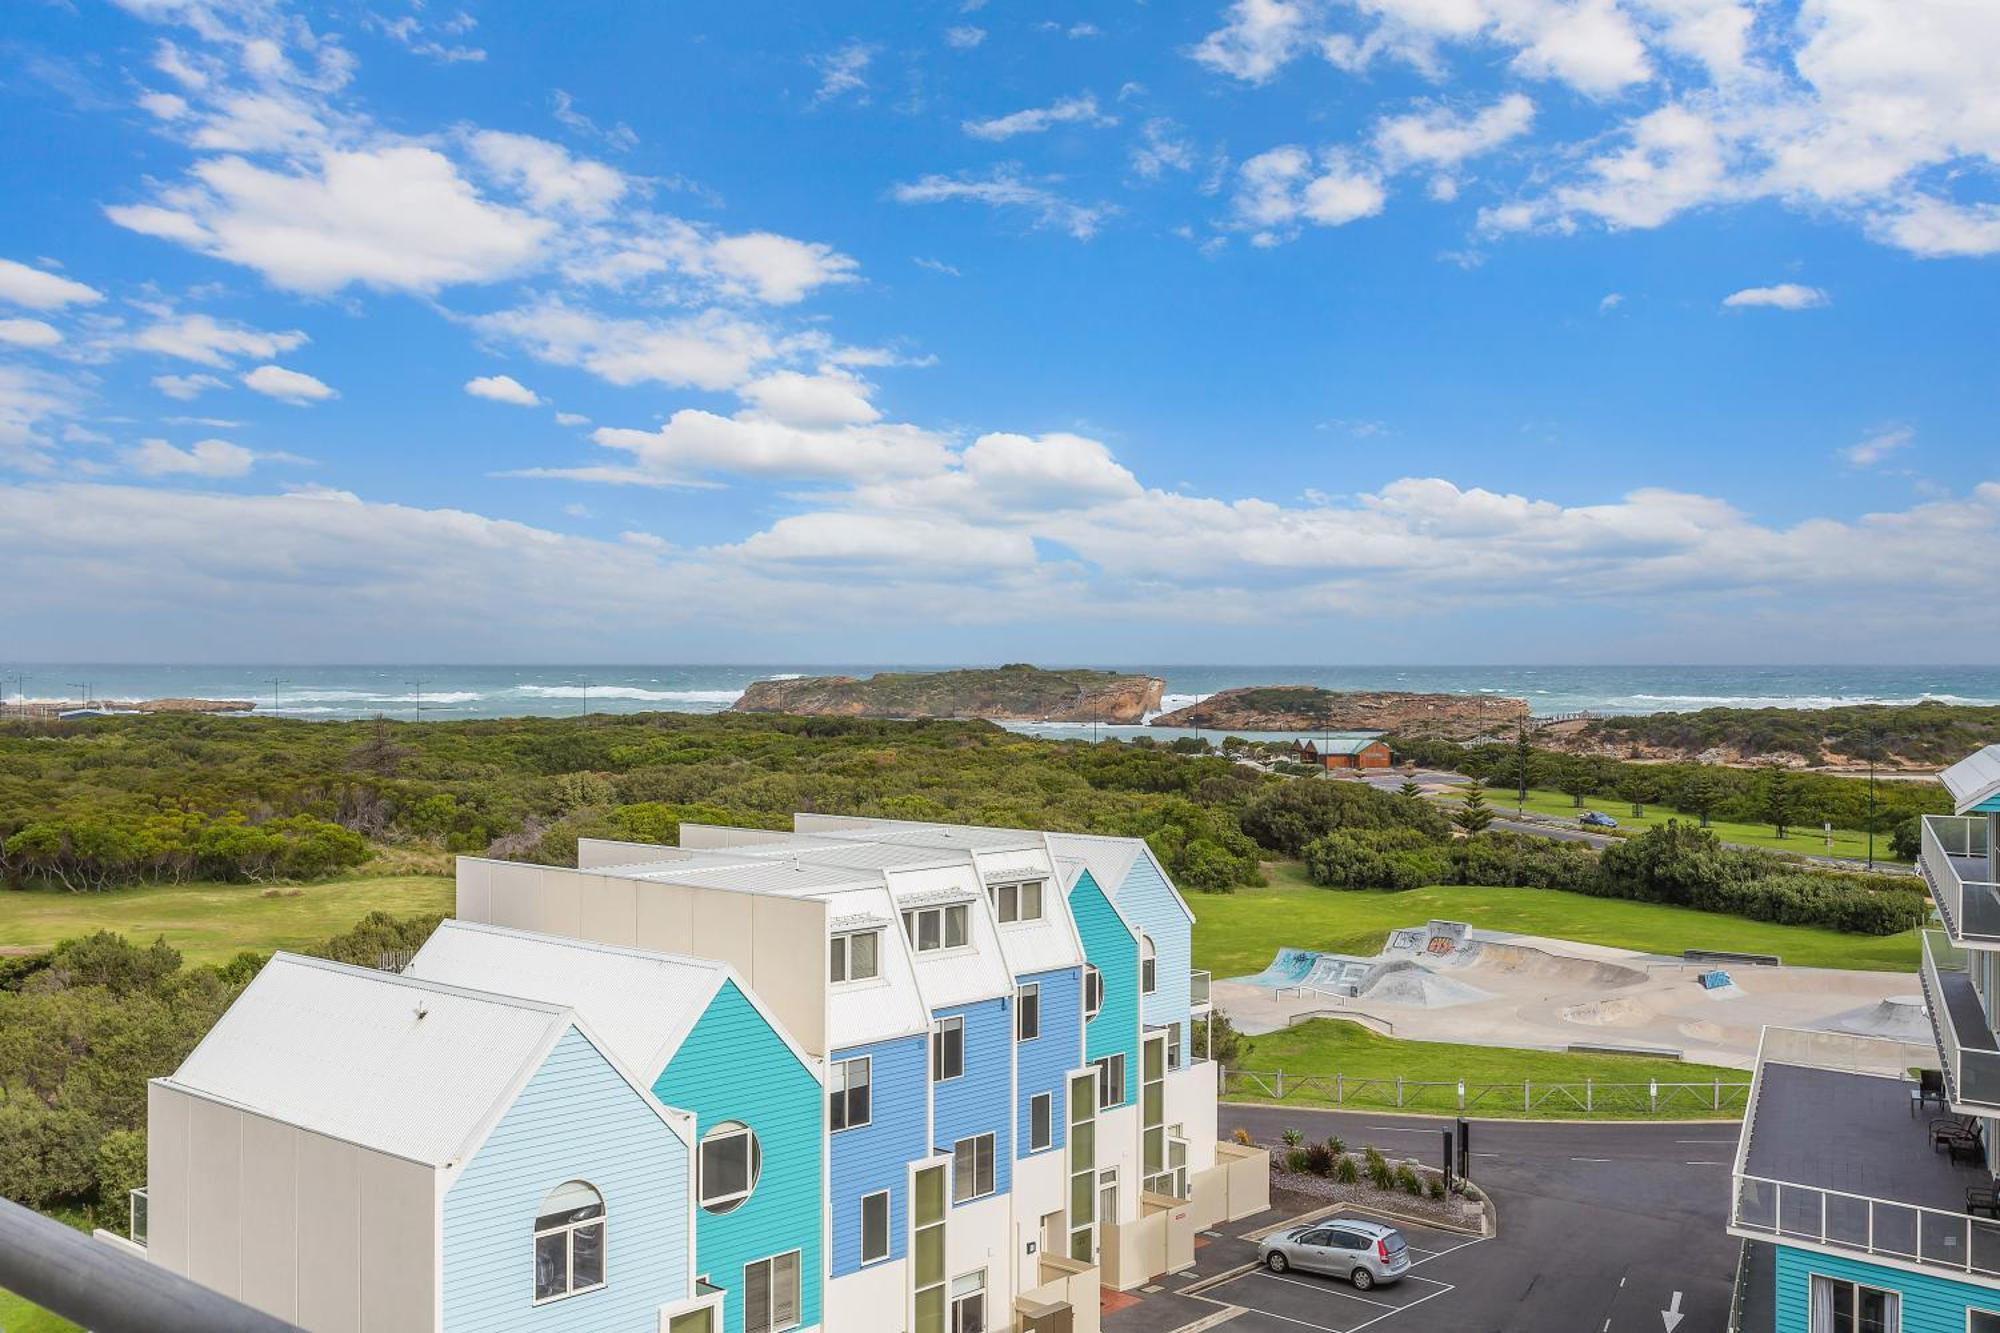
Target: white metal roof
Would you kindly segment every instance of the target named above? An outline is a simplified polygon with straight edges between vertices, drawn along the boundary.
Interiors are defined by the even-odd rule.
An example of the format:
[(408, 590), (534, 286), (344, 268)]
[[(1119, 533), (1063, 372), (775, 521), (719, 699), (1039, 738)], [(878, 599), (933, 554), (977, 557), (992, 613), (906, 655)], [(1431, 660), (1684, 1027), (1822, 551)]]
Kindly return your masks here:
[[(417, 954), (403, 975), (461, 986), (491, 989), (501, 987), (534, 999), (575, 1008), (617, 1059), (648, 1085), (663, 1071), (724, 981), (736, 978), (732, 969), (719, 962), (548, 935), (492, 925), (445, 920)], [(771, 1018), (772, 1026), (789, 1041), (780, 1023)], [(739, 982), (739, 988), (755, 1004), (754, 994)]]
[(830, 1051), (928, 1031), (930, 1017), (912, 965), (894, 905), (885, 886), (851, 890), (827, 896), (827, 911), (832, 919), (864, 918), (882, 922), (878, 959), (879, 976), (871, 981), (834, 984), (828, 987), (827, 1041)]
[(1939, 777), (1953, 798), (1955, 810), (1961, 814), (1983, 803), (1990, 797), (2000, 794), (2000, 743), (1982, 749), (1944, 770)]
[(416, 1161), (441, 1166), (455, 1163), (475, 1145), (574, 1019), (560, 1005), (504, 996), (281, 953), (273, 957), (166, 1083), (293, 1125)]

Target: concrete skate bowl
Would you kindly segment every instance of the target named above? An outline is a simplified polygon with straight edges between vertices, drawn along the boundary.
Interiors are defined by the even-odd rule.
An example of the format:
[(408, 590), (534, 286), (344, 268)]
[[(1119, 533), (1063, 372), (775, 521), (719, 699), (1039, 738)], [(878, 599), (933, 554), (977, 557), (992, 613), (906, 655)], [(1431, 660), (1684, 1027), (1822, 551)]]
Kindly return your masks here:
[(1909, 995), (1890, 997), (1834, 1016), (1823, 1025), (1829, 1030), (1857, 1035), (1878, 1036), (1920, 1045), (1932, 1039), (1932, 1031), (1921, 996)]
[(1356, 997), (1377, 1004), (1433, 1009), (1478, 1002), (1495, 998), (1492, 993), (1453, 977), (1442, 975), (1414, 961), (1399, 960), (1370, 967), (1353, 992)]
[(1593, 1026), (1630, 1027), (1651, 1023), (1660, 1017), (1656, 1006), (1648, 1000), (1633, 996), (1620, 996), (1611, 998), (1569, 1005), (1558, 1010), (1558, 1016), (1565, 1021)]
[(1300, 985), (1323, 956), (1317, 951), (1284, 947), (1278, 950), (1271, 963), (1261, 972), (1246, 976), (1227, 979), (1238, 984), (1271, 989), (1291, 988)]
[(1645, 971), (1621, 964), (1585, 958), (1563, 956), (1527, 946), (1487, 941), (1468, 947), (1457, 966), (1471, 974), (1508, 979), (1513, 985), (1501, 987), (1508, 990), (1522, 981), (1541, 982), (1553, 991), (1571, 990), (1586, 991), (1614, 989), (1642, 984), (1648, 979)]

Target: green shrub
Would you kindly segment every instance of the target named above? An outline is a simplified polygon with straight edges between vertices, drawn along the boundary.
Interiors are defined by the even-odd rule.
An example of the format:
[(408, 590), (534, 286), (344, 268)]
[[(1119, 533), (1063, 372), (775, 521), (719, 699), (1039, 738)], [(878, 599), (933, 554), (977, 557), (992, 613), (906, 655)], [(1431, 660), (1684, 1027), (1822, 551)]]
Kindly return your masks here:
[(1370, 1159), (1367, 1165), (1366, 1172), (1371, 1183), (1378, 1190), (1388, 1190), (1394, 1185), (1394, 1171), (1378, 1156)]
[(1326, 1141), (1326, 1145), (1329, 1151), (1336, 1156), (1340, 1156), (1346, 1154), (1346, 1145), (1344, 1139), (1338, 1135), (1332, 1135)]
[(1284, 1158), (1287, 1170), (1294, 1174), (1304, 1174), (1308, 1173), (1310, 1163), (1307, 1152), (1301, 1149), (1292, 1149), (1286, 1153)]
[(1294, 1127), (1287, 1127), (1281, 1131), (1282, 1140), (1289, 1147), (1298, 1147), (1302, 1142), (1304, 1137), (1302, 1131)]
[(1338, 1160), (1335, 1177), (1341, 1184), (1354, 1184), (1358, 1182), (1361, 1173), (1354, 1158), (1350, 1156), (1342, 1155)]
[(1446, 1189), (1442, 1176), (1434, 1176), (1429, 1178), (1427, 1188), (1428, 1196), (1434, 1200), (1443, 1200), (1446, 1196)]
[(1422, 1182), (1418, 1175), (1407, 1162), (1398, 1165), (1395, 1171), (1395, 1184), (1406, 1193), (1415, 1196), (1422, 1194)]
[(1324, 1143), (1314, 1142), (1304, 1149), (1307, 1170), (1314, 1175), (1324, 1177), (1330, 1174), (1334, 1168), (1335, 1156)]

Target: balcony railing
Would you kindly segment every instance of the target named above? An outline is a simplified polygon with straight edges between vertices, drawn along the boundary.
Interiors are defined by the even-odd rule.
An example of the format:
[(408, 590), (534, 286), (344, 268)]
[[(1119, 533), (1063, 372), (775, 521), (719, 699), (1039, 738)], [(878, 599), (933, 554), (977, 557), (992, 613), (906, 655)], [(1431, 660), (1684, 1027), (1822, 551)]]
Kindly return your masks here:
[(1190, 986), (1191, 1006), (1197, 1010), (1210, 1006), (1210, 991), (1211, 973), (1206, 970), (1195, 970), (1190, 973)]
[(1948, 1097), (1955, 1108), (1991, 1112), (2000, 1108), (2000, 1045), (1965, 966), (1964, 955), (1939, 931), (1923, 932), (1923, 962), (1921, 976), (1926, 1004), (1946, 1078)]
[(1926, 1267), (1989, 1277), (2000, 1276), (2000, 1221), (1738, 1173), (1734, 1180), (1731, 1227), (1781, 1240), (1793, 1240)]
[(144, 1187), (131, 1189), (129, 1197), (129, 1214), (128, 1235), (133, 1242), (141, 1246), (147, 1245), (148, 1201), (148, 1190)]
[(1986, 821), (1982, 818), (1929, 815), (1922, 819), (1922, 854), (1919, 866), (1954, 942), (2000, 943), (2000, 883), (1992, 882), (1985, 869), (1988, 853)]

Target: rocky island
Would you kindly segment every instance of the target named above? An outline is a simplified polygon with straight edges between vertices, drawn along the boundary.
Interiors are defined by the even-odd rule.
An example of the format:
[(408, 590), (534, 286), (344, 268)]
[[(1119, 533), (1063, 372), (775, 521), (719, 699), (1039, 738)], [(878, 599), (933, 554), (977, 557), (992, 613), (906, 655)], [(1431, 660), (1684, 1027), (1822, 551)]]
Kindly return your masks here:
[(1160, 706), (1165, 681), (1156, 677), (1092, 670), (1047, 670), (1023, 663), (994, 668), (876, 674), (866, 679), (838, 676), (759, 680), (752, 683), (732, 707), (736, 711), (900, 719), (973, 718), (1024, 721), (1139, 723)]
[(1384, 691), (1335, 692), (1310, 685), (1255, 686), (1221, 691), (1197, 703), (1152, 718), (1152, 725), (1236, 732), (1293, 732), (1367, 730), (1459, 741), (1508, 733), (1529, 714), (1525, 700), (1495, 696)]

